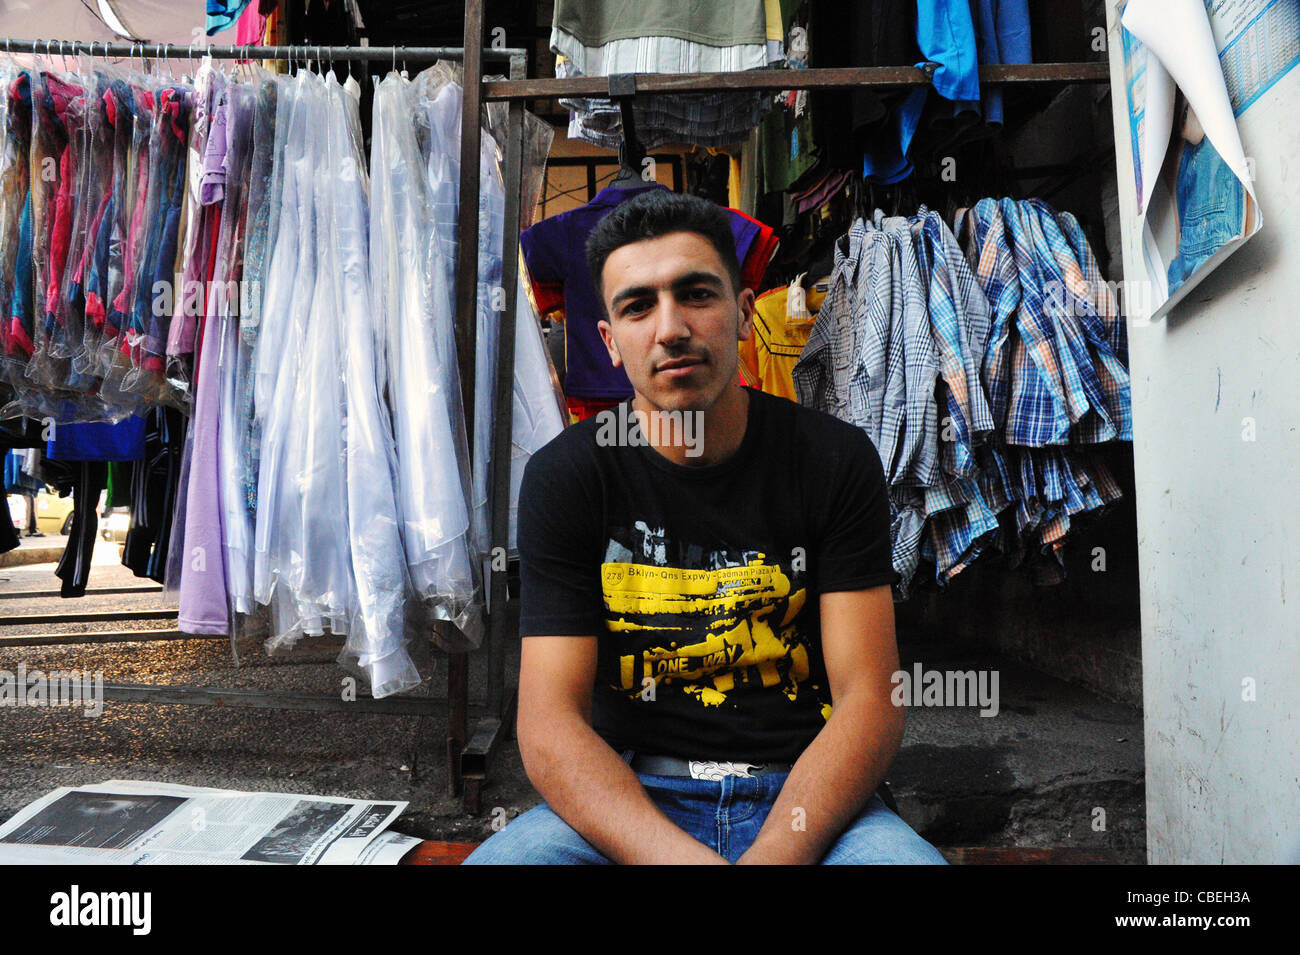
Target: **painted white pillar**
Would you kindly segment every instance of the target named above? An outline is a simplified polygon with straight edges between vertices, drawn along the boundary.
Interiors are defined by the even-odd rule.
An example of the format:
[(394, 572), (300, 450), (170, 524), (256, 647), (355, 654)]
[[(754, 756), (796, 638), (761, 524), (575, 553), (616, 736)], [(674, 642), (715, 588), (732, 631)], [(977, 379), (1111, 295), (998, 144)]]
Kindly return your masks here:
[[(1151, 863), (1268, 863), (1300, 861), (1300, 109), (1299, 66), (1285, 75), (1237, 119), (1246, 154), (1252, 159), (1264, 228), (1189, 294), (1167, 319), (1150, 322), (1129, 314), (1142, 632), (1148, 855)], [(1134, 184), (1116, 0), (1106, 0), (1126, 280), (1141, 276)]]

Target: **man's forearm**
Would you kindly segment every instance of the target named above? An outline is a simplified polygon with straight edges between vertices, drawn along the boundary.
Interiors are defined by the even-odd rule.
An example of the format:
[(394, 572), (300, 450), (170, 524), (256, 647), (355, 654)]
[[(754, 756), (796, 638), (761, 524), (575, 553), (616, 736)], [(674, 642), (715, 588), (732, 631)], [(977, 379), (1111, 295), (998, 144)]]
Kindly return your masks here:
[(763, 863), (813, 864), (819, 861), (848, 823), (861, 811), (884, 777), (898, 749), (903, 731), (903, 711), (865, 696), (853, 697), (835, 705), (831, 718), (796, 762), (752, 847), (739, 860), (742, 864)]
[(616, 863), (668, 863), (727, 864), (724, 858), (671, 822), (651, 800), (635, 773), (611, 747), (578, 715), (547, 719), (544, 727), (533, 733), (520, 732), (520, 747), (530, 779), (551, 808), (601, 853)]

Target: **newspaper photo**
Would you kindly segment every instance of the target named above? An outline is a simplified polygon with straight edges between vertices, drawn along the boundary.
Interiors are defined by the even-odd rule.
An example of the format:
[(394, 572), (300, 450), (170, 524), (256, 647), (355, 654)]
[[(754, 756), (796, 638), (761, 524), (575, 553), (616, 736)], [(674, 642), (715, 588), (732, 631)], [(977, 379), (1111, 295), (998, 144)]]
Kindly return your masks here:
[[(1255, 194), (1251, 164), (1245, 154), (1225, 76), (1225, 61), (1235, 77), (1241, 70), (1242, 38), (1223, 25), (1245, 15), (1238, 7), (1270, 5), (1266, 0), (1228, 0), (1214, 4), (1211, 14), (1202, 0), (1128, 0), (1121, 13), (1125, 85), (1146, 276), (1140, 287), (1148, 301), (1137, 310), (1153, 320), (1164, 315), (1214, 269), (1262, 227), (1262, 217)], [(1231, 51), (1221, 62), (1220, 49)]]
[(408, 806), (406, 802), (356, 800), (281, 793), (252, 793), (140, 781), (114, 780), (101, 784), (57, 789), (23, 809), (0, 828), (0, 864), (258, 864), (309, 865), (394, 864), (419, 840), (383, 831)]

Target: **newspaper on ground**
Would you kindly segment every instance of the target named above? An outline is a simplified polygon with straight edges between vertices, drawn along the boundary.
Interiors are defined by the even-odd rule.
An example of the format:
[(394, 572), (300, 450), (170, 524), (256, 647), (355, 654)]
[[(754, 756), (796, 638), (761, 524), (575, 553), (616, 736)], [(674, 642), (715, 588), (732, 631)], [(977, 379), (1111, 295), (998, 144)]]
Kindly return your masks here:
[(255, 793), (145, 781), (113, 780), (103, 783), (57, 789), (29, 805), (0, 827), (0, 864), (146, 865), (151, 864), (271, 864), (308, 865), (395, 864), (419, 840), (384, 831), (409, 803), (402, 801), (376, 801), (264, 792)]

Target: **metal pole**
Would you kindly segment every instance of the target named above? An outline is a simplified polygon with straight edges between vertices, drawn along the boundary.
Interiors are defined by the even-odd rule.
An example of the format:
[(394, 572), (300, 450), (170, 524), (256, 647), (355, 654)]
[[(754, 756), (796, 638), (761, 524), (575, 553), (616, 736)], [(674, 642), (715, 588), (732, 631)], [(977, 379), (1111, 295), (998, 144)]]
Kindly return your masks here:
[[(455, 336), (467, 438), (467, 450), (473, 460), (479, 218), (479, 157), (481, 142), (482, 48), (484, 24), (483, 0), (466, 0), (462, 89), (463, 94), (461, 132), (455, 325)], [(468, 735), (468, 657), (464, 651), (451, 651), (448, 660), (448, 724), (447, 747), (448, 793), (457, 795), (461, 789), (460, 756)]]
[[(668, 74), (636, 73), (632, 87), (624, 95), (648, 93), (711, 94), (726, 92), (795, 89), (850, 89), (865, 86), (876, 88), (903, 88), (929, 85), (932, 76), (926, 70), (911, 66), (831, 68), (812, 68), (804, 70), (772, 70), (760, 69), (718, 73)], [(1109, 66), (1102, 62), (1080, 62), (982, 66), (978, 73), (982, 85), (1003, 85), (1089, 83), (1110, 83)], [(484, 83), (484, 98), (488, 101), (498, 101), (581, 97), (610, 98), (609, 77), (603, 76), (565, 78), (542, 78), (495, 80)]]
[(509, 503), (512, 449), (513, 379), (516, 344), (516, 316), (519, 266), (518, 257), (521, 212), (523, 104), (516, 101), (509, 104), (504, 172), (505, 205), (504, 213), (503, 272), (505, 311), (501, 314), (495, 386), (491, 472), (492, 555), (490, 580), (489, 659), (488, 708), (491, 715), (500, 716), (504, 697), (504, 645), (506, 636), (508, 585)]
[[(128, 58), (141, 56), (156, 59), (188, 59), (196, 53), (216, 59), (280, 60), (315, 60), (376, 61), (391, 62), (394, 58), (418, 61), (431, 61), (441, 59), (459, 60), (466, 59), (464, 49), (457, 47), (365, 47), (341, 46), (195, 46), (175, 44), (152, 44), (76, 41), (62, 41), (65, 55), (85, 54), (102, 58)], [(48, 54), (48, 42), (0, 38), (0, 45), (6, 53), (35, 54)], [(522, 48), (488, 48), (471, 51), (478, 60), (509, 61), (513, 56), (526, 54)]]

